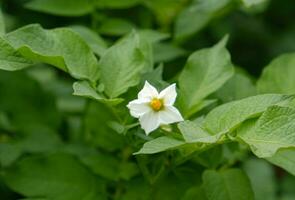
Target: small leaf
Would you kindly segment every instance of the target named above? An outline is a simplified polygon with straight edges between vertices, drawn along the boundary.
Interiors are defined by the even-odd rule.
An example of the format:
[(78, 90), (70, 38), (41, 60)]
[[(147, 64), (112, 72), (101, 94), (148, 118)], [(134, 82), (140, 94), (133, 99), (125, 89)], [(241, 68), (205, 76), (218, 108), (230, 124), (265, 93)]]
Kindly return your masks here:
[(253, 153), (259, 157), (270, 157), (274, 155), (278, 150), (282, 148), (295, 147), (295, 108), (286, 107), (272, 106), (265, 111), (256, 123), (250, 122), (243, 127), (243, 125), (238, 132), (238, 137), (240, 138), (250, 146)]
[(193, 35), (198, 32), (202, 29), (221, 11), (230, 3), (230, 0), (198, 0), (200, 1), (195, 1), (188, 7), (183, 10), (178, 16), (176, 20), (175, 31), (175, 39), (180, 41), (185, 39)]
[(55, 15), (66, 16), (81, 16), (89, 13), (93, 11), (95, 7), (93, 2), (92, 1), (86, 0), (74, 0), (76, 1), (68, 0), (33, 0), (25, 4), (26, 8), (37, 11)]
[(135, 155), (138, 154), (152, 154), (157, 153), (171, 149), (182, 146), (186, 142), (179, 140), (175, 139), (170, 137), (164, 136), (157, 138), (150, 141), (146, 142), (143, 146), (138, 152), (134, 153)]
[(105, 90), (103, 91), (111, 98), (116, 97), (126, 92), (128, 88), (134, 86), (138, 84), (140, 80), (140, 75), (148, 64), (146, 63), (151, 61), (149, 56), (148, 58), (146, 46), (142, 46), (145, 41), (141, 41), (137, 33), (133, 32), (108, 49), (105, 54), (101, 58), (99, 64), (101, 71), (101, 82), (104, 86)]
[(99, 33), (102, 34), (113, 36), (120, 36), (128, 33), (134, 29), (135, 27), (135, 25), (128, 21), (124, 19), (118, 18), (106, 18), (102, 23), (100, 27), (99, 28)]
[(75, 82), (73, 85), (74, 92), (73, 95), (86, 97), (89, 98), (96, 100), (103, 103), (109, 103), (113, 105), (121, 103), (124, 100), (119, 98), (113, 99), (109, 99), (105, 98), (102, 94), (100, 94), (94, 89), (90, 86), (89, 82), (85, 81), (77, 81), (79, 82)]
[(214, 143), (218, 141), (220, 139), (221, 135), (213, 135), (213, 136), (207, 132), (199, 125), (195, 122), (187, 121), (183, 121), (185, 122), (181, 122), (177, 125), (180, 130), (184, 138), (187, 143)]
[(294, 78), (295, 70), (295, 53), (291, 53), (280, 56), (272, 61), (269, 65), (265, 67), (262, 74), (257, 83), (257, 85), (259, 92), (264, 93), (275, 93), (290, 94), (294, 94), (295, 92), (295, 76)]
[(208, 170), (203, 173), (203, 187), (207, 196), (208, 200), (238, 200), (236, 199), (243, 200), (254, 200), (254, 196), (249, 179), (243, 171), (239, 169), (228, 169), (220, 172)]
[(188, 111), (202, 100), (222, 86), (233, 74), (233, 68), (228, 51), (226, 50), (225, 45), (227, 40), (227, 36), (217, 44), (211, 48), (197, 51), (190, 56), (182, 72), (179, 77), (180, 97), (180, 102), (181, 108), (184, 112), (185, 116)]
[(266, 94), (264, 95), (259, 95), (239, 100), (224, 104), (214, 109), (206, 116), (204, 125), (207, 130), (212, 134), (224, 133), (229, 132), (235, 129), (239, 125), (247, 119), (257, 117), (269, 107), (273, 105), (288, 105), (295, 97), (287, 95), (271, 94)]

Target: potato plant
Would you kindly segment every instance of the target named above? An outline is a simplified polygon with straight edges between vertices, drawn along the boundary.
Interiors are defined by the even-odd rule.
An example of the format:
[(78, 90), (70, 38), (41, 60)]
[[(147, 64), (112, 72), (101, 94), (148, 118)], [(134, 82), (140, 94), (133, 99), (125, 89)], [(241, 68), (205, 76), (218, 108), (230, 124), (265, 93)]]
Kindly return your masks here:
[(0, 14), (0, 200), (291, 200), (295, 198), (295, 2), (290, 0), (46, 0), (2, 0)]

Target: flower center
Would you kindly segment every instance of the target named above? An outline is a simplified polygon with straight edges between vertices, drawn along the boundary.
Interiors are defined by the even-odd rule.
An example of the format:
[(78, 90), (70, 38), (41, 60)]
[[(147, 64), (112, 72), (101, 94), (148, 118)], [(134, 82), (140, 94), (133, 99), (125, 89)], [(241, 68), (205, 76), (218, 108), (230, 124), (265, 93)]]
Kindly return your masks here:
[(155, 98), (151, 100), (150, 104), (151, 108), (155, 111), (158, 111), (162, 109), (163, 107), (163, 103), (161, 99), (159, 99)]

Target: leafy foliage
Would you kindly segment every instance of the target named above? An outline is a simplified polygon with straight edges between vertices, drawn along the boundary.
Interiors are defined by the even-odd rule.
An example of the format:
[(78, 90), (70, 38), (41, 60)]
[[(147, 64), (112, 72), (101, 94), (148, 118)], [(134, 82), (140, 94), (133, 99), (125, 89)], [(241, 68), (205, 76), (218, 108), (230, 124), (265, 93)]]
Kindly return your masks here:
[[(207, 200), (260, 200), (295, 199), (295, 105), (294, 2), (290, 0), (275, 1), (271, 0), (79, 0), (30, 0), (26, 1), (4, 0), (0, 4), (0, 195), (1, 199), (46, 200), (190, 200), (194, 199)], [(145, 96), (145, 92), (138, 93), (147, 81), (159, 91), (175, 82), (177, 94), (175, 105), (185, 120), (172, 124), (158, 124), (159, 128), (147, 136), (141, 127), (141, 120), (134, 119), (127, 107), (129, 102), (141, 96)], [(141, 105), (151, 109), (151, 99), (143, 98)], [(168, 100), (159, 98), (160, 105)], [(170, 100), (176, 95), (168, 92)]]

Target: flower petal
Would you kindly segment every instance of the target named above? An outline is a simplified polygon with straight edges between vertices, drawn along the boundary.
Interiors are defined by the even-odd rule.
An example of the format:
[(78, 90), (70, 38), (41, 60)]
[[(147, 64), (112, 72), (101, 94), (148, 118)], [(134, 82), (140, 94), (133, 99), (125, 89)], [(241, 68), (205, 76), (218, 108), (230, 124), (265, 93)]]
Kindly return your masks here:
[(139, 119), (142, 129), (144, 129), (144, 130), (147, 135), (151, 132), (158, 128), (160, 124), (159, 116), (159, 112), (149, 111), (151, 112), (146, 113), (142, 116)]
[(159, 98), (164, 100), (164, 105), (171, 105), (171, 107), (174, 103), (176, 99), (177, 94), (176, 91), (176, 84), (173, 84), (169, 86), (160, 92), (159, 97)]
[(137, 118), (141, 116), (150, 111), (151, 111), (151, 109), (149, 105), (148, 107), (148, 102), (143, 101), (138, 99), (132, 101), (127, 105), (128, 109), (129, 107), (130, 113), (133, 117)]
[(159, 112), (159, 116), (161, 124), (169, 124), (182, 121), (184, 120), (181, 114), (180, 113), (175, 107), (171, 106), (166, 106), (164, 110)]
[(143, 88), (138, 94), (138, 99), (147, 99), (151, 100), (153, 98), (158, 97), (159, 93), (158, 95), (158, 92), (155, 87), (154, 88), (151, 84), (150, 85), (148, 81), (145, 81), (144, 87)]

